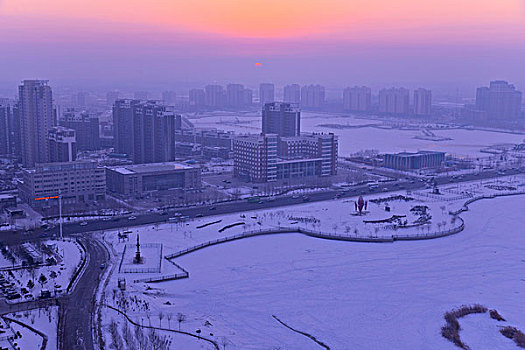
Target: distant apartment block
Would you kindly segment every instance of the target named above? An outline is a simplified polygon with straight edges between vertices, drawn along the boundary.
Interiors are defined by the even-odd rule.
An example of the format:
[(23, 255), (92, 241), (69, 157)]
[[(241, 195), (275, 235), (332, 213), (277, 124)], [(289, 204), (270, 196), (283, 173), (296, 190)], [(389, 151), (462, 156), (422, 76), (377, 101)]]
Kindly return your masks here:
[(206, 94), (204, 89), (191, 89), (189, 92), (189, 105), (192, 107), (201, 107), (205, 105), (206, 99)]
[(107, 168), (106, 172), (107, 186), (109, 192), (125, 196), (141, 197), (147, 193), (158, 191), (174, 189), (194, 190), (201, 188), (201, 169), (180, 163), (172, 162), (166, 162), (164, 163), (159, 163), (119, 166)]
[(481, 87), (477, 89), (476, 98), (476, 109), (487, 113), (487, 120), (515, 120), (521, 118), (522, 93), (516, 90), (514, 86), (505, 81), (491, 81), (489, 87)]
[(414, 98), (414, 114), (417, 116), (430, 116), (431, 114), (432, 94), (430, 90), (420, 88), (415, 90), (413, 94)]
[(298, 136), (300, 133), (300, 112), (297, 106), (287, 103), (272, 102), (264, 104), (262, 111), (262, 132), (266, 134), (276, 134), (279, 136)]
[(388, 114), (403, 115), (407, 115), (409, 112), (409, 90), (402, 88), (391, 88), (389, 89), (384, 89), (380, 90), (379, 95), (379, 112)]
[(71, 129), (61, 126), (56, 126), (49, 130), (48, 134), (49, 152), (49, 162), (71, 162), (76, 160), (77, 151), (76, 138), (75, 130)]
[(154, 163), (171, 161), (175, 160), (175, 139), (176, 121), (177, 117), (172, 108), (164, 105), (156, 101), (144, 101), (124, 99), (116, 101), (113, 110), (113, 114), (115, 145), (115, 152), (128, 155), (135, 164), (146, 163)]
[(286, 103), (296, 104), (299, 105), (301, 100), (301, 87), (297, 84), (291, 84), (293, 85), (288, 85), (284, 87), (283, 92), (283, 101)]
[(363, 112), (367, 112), (371, 110), (371, 89), (365, 86), (361, 87), (356, 86), (351, 88), (349, 87), (343, 90), (343, 109), (349, 111)]
[(211, 108), (220, 108), (226, 106), (227, 101), (226, 92), (221, 85), (207, 85), (205, 88), (205, 106)]
[(325, 88), (320, 85), (310, 85), (301, 87), (301, 108), (322, 108), (325, 103)]
[(100, 149), (101, 145), (100, 143), (99, 118), (85, 111), (77, 111), (73, 109), (67, 109), (63, 114), (62, 118), (58, 120), (59, 125), (75, 130), (76, 136), (77, 147), (79, 151), (91, 151)]
[(163, 91), (162, 94), (162, 100), (164, 104), (169, 105), (175, 105), (177, 101), (177, 96), (175, 92), (176, 91), (167, 90), (169, 91)]
[(37, 164), (34, 169), (24, 169), (22, 175), (22, 181), (19, 186), (19, 194), (21, 199), (32, 206), (57, 205), (59, 201), (51, 199), (45, 200), (49, 197), (55, 197), (60, 194), (62, 196), (63, 204), (70, 204), (87, 203), (104, 199), (106, 191), (106, 183), (105, 168), (99, 167), (95, 162), (85, 161), (75, 161), (73, 162), (57, 163)]
[(274, 84), (270, 83), (261, 83), (259, 87), (259, 103), (263, 105), (267, 103), (270, 103), (275, 101), (275, 89)]
[(445, 152), (429, 151), (421, 151), (413, 153), (404, 152), (393, 154), (384, 154), (384, 167), (400, 170), (415, 170), (431, 168), (439, 168), (443, 166), (445, 161)]

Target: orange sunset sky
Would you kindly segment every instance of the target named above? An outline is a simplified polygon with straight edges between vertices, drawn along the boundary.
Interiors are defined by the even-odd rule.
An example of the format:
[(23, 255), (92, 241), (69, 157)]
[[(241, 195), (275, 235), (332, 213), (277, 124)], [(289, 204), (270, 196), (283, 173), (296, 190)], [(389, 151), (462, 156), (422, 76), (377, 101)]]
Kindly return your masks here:
[[(0, 59), (1, 64), (22, 63), (17, 55), (40, 52), (53, 67), (60, 53), (70, 55), (70, 62), (97, 51), (114, 65), (119, 53), (135, 45), (145, 52), (137, 54), (137, 64), (126, 61), (129, 67), (141, 67), (160, 50), (175, 61), (186, 59), (190, 56), (215, 58), (220, 62), (227, 57), (253, 56), (250, 66), (262, 59), (265, 67), (278, 57), (304, 55), (305, 60), (321, 56), (340, 57), (352, 53), (375, 60), (388, 53), (396, 57), (402, 54), (401, 49), (415, 50), (419, 47), (437, 46), (436, 55), (461, 54), (461, 44), (472, 50), (472, 58), (501, 49), (507, 56), (515, 48), (525, 46), (525, 2), (521, 0), (253, 0), (194, 0), (188, 1), (165, 0), (0, 0), (0, 44), (12, 46), (15, 51)], [(71, 67), (79, 67), (79, 62), (73, 62)], [(159, 66), (166, 66), (166, 61), (159, 62)], [(423, 58), (429, 53), (421, 52)]]

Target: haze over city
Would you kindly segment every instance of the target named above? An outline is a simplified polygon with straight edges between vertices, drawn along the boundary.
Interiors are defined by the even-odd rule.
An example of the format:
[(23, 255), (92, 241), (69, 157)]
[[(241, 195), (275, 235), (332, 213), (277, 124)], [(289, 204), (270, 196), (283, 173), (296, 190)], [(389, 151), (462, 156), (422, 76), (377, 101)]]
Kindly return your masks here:
[(46, 0), (0, 0), (0, 350), (298, 350), (525, 349), (524, 257), (525, 161), (525, 0)]

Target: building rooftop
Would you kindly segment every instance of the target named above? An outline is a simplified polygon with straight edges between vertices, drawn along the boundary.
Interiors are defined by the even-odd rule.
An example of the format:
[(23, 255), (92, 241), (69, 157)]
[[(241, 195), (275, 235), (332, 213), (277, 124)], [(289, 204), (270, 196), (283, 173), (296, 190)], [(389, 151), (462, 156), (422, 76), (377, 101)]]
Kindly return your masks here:
[(110, 167), (111, 170), (119, 173), (124, 175), (145, 173), (160, 172), (168, 171), (173, 170), (183, 170), (196, 168), (186, 164), (175, 162), (165, 162), (163, 163), (156, 163), (138, 164), (122, 166), (114, 167)]
[(413, 156), (416, 156), (426, 154), (445, 154), (445, 152), (437, 151), (427, 151), (421, 150), (423, 151), (413, 152), (402, 152), (396, 153), (393, 155), (407, 157)]

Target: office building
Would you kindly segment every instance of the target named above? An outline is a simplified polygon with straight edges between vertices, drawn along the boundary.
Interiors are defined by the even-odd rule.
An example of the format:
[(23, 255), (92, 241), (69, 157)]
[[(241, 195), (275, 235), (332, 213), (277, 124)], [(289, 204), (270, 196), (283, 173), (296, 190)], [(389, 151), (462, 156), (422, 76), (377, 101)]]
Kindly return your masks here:
[(146, 163), (154, 163), (171, 161), (175, 160), (175, 141), (176, 115), (171, 107), (166, 106), (156, 101), (142, 101), (136, 100), (122, 99), (116, 101), (113, 110), (113, 114), (115, 146), (115, 152), (122, 154), (126, 154), (135, 164)]
[(299, 85), (297, 84), (291, 84), (293, 85), (288, 85), (284, 87), (283, 92), (283, 101), (287, 103), (298, 104), (296, 105), (300, 104), (301, 96), (301, 89)]
[(301, 108), (322, 108), (325, 103), (325, 88), (320, 85), (310, 85), (301, 87)]
[(54, 119), (52, 95), (52, 91), (46, 80), (25, 80), (19, 87), (19, 107), (21, 150), (22, 162), (24, 167), (32, 167), (37, 163), (47, 163), (49, 152), (47, 138), (48, 132), (54, 125)]
[(77, 111), (73, 109), (67, 109), (63, 114), (62, 118), (59, 121), (59, 125), (75, 130), (76, 134), (76, 139), (77, 149), (80, 151), (91, 151), (100, 149), (101, 145), (100, 146), (99, 118), (85, 111)]
[(10, 106), (5, 103), (0, 102), (0, 155), (10, 155), (12, 152), (11, 142), (10, 125), (10, 120), (12, 120), (12, 111)]
[(201, 188), (201, 171), (200, 167), (195, 167), (184, 164), (172, 162), (167, 162), (163, 163), (158, 163), (134, 165), (130, 165), (107, 168), (106, 172), (107, 186), (109, 192), (125, 196), (141, 197), (148, 192), (167, 190), (174, 189), (195, 190)]
[(431, 112), (432, 94), (430, 90), (419, 88), (414, 91), (414, 114), (417, 116), (430, 116)]
[(387, 114), (403, 115), (407, 115), (409, 112), (409, 90), (402, 88), (391, 88), (389, 89), (384, 89), (380, 90), (379, 95), (379, 112)]
[(205, 105), (205, 91), (202, 89), (191, 89), (189, 92), (189, 105), (193, 107), (201, 107)]
[(332, 134), (316, 134), (287, 137), (280, 137), (276, 134), (262, 134), (260, 135), (245, 135), (235, 137), (233, 141), (234, 165), (234, 176), (246, 179), (251, 182), (271, 182), (279, 180), (306, 177), (323, 177), (337, 174), (337, 164), (338, 142), (337, 137)]
[(429, 151), (420, 151), (412, 153), (408, 152), (403, 152), (395, 154), (384, 154), (384, 167), (400, 170), (414, 170), (443, 167), (445, 160), (445, 152)]
[(259, 103), (263, 105), (267, 103), (270, 103), (275, 101), (275, 97), (274, 84), (270, 83), (261, 83), (259, 87)]
[(487, 113), (487, 118), (489, 121), (500, 120), (518, 120), (521, 116), (522, 93), (516, 90), (514, 86), (505, 81), (491, 81), (489, 87), (481, 87), (477, 89), (476, 98), (476, 109)]
[(63, 204), (69, 204), (88, 203), (105, 199), (106, 187), (106, 183), (105, 168), (97, 166), (96, 162), (84, 161), (74, 161), (74, 162), (38, 164), (32, 169), (24, 169), (22, 175), (22, 181), (19, 185), (19, 195), (22, 200), (34, 207), (52, 205), (58, 205), (58, 200), (54, 199), (45, 200), (45, 198), (54, 197), (61, 195)]
[(134, 94), (134, 99), (139, 100), (148, 100), (149, 96), (149, 93), (146, 91), (136, 91)]
[(288, 136), (298, 136), (300, 133), (300, 111), (296, 106), (286, 103), (273, 102), (264, 104), (262, 111), (262, 132), (265, 134), (276, 134), (283, 137)]
[(71, 129), (61, 126), (55, 126), (49, 130), (48, 134), (49, 150), (49, 162), (71, 162), (76, 160), (77, 149), (76, 142), (75, 130)]
[(356, 86), (351, 88), (349, 87), (343, 90), (343, 109), (348, 111), (363, 112), (367, 112), (371, 111), (371, 89), (364, 86), (360, 87)]

